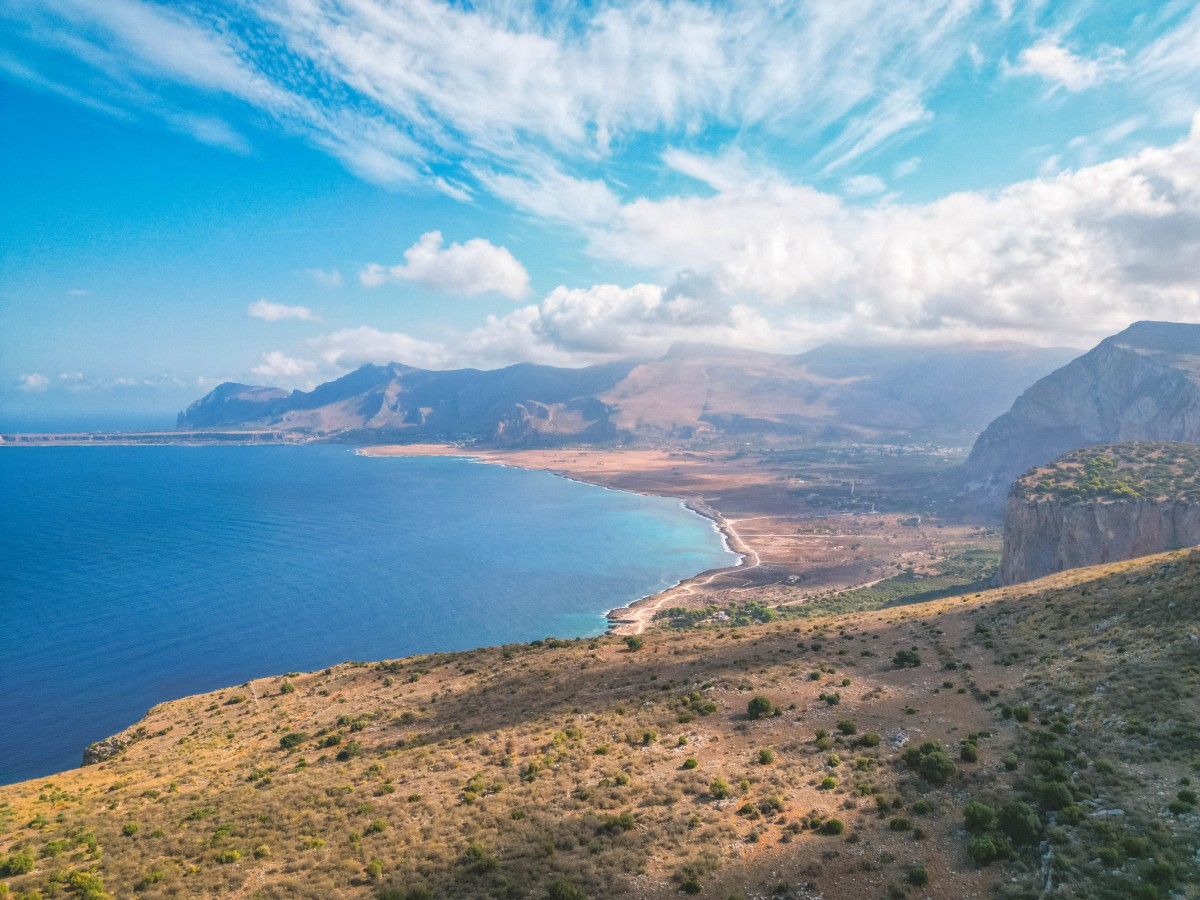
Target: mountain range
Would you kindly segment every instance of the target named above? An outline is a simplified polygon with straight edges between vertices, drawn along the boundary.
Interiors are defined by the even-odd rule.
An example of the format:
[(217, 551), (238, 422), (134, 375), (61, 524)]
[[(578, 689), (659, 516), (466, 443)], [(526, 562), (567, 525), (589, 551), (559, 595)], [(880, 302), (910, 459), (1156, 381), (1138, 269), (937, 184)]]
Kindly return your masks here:
[(191, 429), (266, 428), (357, 440), (468, 440), (503, 446), (544, 446), (564, 443), (625, 444), (815, 441), (932, 441), (966, 444), (1029, 385), (1079, 354), (1070, 348), (1037, 348), (1020, 344), (915, 348), (825, 346), (794, 356), (702, 345), (678, 344), (659, 360), (623, 361), (573, 370), (525, 363), (496, 370), (424, 370), (397, 363), (365, 366), (307, 392), (225, 382), (178, 416), (178, 427)]

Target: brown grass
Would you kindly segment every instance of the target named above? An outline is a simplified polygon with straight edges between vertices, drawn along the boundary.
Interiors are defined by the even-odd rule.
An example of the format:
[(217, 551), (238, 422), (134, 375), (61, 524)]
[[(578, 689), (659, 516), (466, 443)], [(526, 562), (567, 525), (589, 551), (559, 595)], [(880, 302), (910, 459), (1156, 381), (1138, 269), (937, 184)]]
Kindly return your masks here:
[[(1176, 553), (974, 595), (874, 613), (729, 629), (650, 633), (635, 653), (616, 637), (493, 648), (370, 664), (348, 664), (287, 679), (297, 690), (281, 694), (282, 677), (162, 704), (126, 734), (131, 746), (111, 762), (0, 789), (0, 855), (25, 850), (37, 858), (34, 872), (5, 879), (16, 895), (36, 890), (49, 897), (73, 872), (95, 871), (113, 897), (372, 897), (382, 885), (427, 887), (438, 896), (544, 897), (549, 884), (563, 878), (593, 896), (672, 896), (693, 879), (707, 897), (744, 894), (849, 898), (909, 895), (934, 897), (1037, 896), (1046, 876), (1037, 847), (984, 869), (967, 859), (960, 811), (968, 801), (1036, 796), (1048, 747), (1059, 749), (1083, 821), (1049, 832), (1055, 896), (1117, 896), (1150, 875), (1155, 856), (1171, 871), (1176, 890), (1195, 882), (1196, 813), (1166, 809), (1200, 759), (1196, 614), (1200, 599), (1200, 553)], [(904, 749), (934, 740), (956, 751), (973, 734), (980, 754), (942, 787), (925, 781), (900, 759)], [(1098, 846), (1124, 853), (1133, 837), (1150, 841), (1148, 856), (1097, 865)], [(749, 721), (746, 704), (756, 694), (768, 697), (782, 715)], [(917, 668), (895, 668), (893, 654), (914, 647), (922, 658)], [(906, 887), (908, 870), (921, 863), (931, 876), (927, 888)], [(1003, 707), (1031, 706), (1028, 724), (1002, 718)], [(710, 784), (719, 777), (731, 787), (729, 799), (713, 800)], [(306, 734), (295, 751), (280, 749), (282, 736)], [(846, 823), (841, 836), (821, 833), (830, 817)], [(855, 745), (868, 731), (881, 735), (878, 747)], [(1091, 818), (1099, 808), (1120, 808), (1124, 817)], [(338, 760), (353, 740), (362, 753)], [(897, 817), (915, 827), (893, 831)]]

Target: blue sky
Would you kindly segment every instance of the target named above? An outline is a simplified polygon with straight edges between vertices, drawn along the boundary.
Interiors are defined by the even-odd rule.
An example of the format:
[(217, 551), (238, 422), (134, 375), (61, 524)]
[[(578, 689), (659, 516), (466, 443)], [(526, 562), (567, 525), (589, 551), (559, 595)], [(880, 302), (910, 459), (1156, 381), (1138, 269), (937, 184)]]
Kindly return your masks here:
[(40, 413), (165, 416), (225, 379), (305, 388), (368, 361), (489, 368), (524, 360), (572, 366), (662, 352), (677, 339), (797, 352), (826, 341), (943, 343), (1014, 340), (1085, 347), (1139, 318), (1200, 319), (1200, 3), (986, 0), (698, 3), (468, 3), (299, 0), (162, 4), (135, 0), (5, 0), (0, 5), (0, 426)]

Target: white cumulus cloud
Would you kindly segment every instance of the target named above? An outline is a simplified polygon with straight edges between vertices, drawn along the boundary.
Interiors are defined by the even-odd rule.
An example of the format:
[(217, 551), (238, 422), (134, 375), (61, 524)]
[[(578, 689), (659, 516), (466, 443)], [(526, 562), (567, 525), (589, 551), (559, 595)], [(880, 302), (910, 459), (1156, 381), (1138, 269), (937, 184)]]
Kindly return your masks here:
[(351, 369), (366, 363), (381, 364), (396, 362), (422, 368), (443, 369), (459, 364), (462, 357), (455, 357), (441, 344), (424, 340), (399, 332), (387, 332), (364, 326), (344, 329), (314, 339), (310, 342), (330, 369), (337, 370)]
[(441, 231), (431, 231), (422, 235), (418, 241), (404, 252), (405, 263), (389, 266), (370, 264), (360, 272), (360, 280), (365, 286), (374, 287), (390, 281), (406, 281), (415, 282), (442, 292), (469, 296), (493, 292), (515, 300), (524, 298), (529, 292), (529, 276), (523, 265), (506, 249), (481, 238), (445, 246)]
[(247, 315), (269, 321), (278, 321), (288, 319), (297, 319), (311, 321), (317, 321), (318, 319), (309, 308), (302, 306), (290, 306), (261, 299), (250, 304), (247, 309)]
[(271, 351), (263, 354), (264, 362), (252, 369), (253, 373), (262, 377), (270, 379), (291, 379), (302, 378), (309, 375), (317, 369), (317, 364), (311, 361), (288, 357), (282, 351)]
[(1109, 334), (1142, 317), (1194, 321), (1200, 318), (1200, 116), (1189, 137), (1169, 147), (1148, 149), (1107, 163), (1020, 183), (996, 192), (962, 192), (926, 204), (886, 204), (861, 210), (808, 186), (784, 182), (748, 185), (713, 196), (641, 200), (625, 205), (613, 226), (591, 231), (592, 254), (659, 272), (665, 281), (683, 269), (709, 275), (723, 297), (765, 301), (811, 323), (810, 333), (898, 339), (1014, 339), (1073, 345)]

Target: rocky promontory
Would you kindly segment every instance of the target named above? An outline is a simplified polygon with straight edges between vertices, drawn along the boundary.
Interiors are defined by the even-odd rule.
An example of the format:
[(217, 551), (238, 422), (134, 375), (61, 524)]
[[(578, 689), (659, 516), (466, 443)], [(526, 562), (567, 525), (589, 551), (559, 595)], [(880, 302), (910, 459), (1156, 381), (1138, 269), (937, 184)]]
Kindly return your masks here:
[(1004, 527), (1004, 551), (999, 577), (1003, 585), (1023, 582), (1068, 569), (1118, 561), (1200, 544), (1200, 446), (1182, 443), (1134, 443), (1084, 448), (1061, 456), (1051, 464), (1030, 470), (1012, 486), (1008, 497)]

